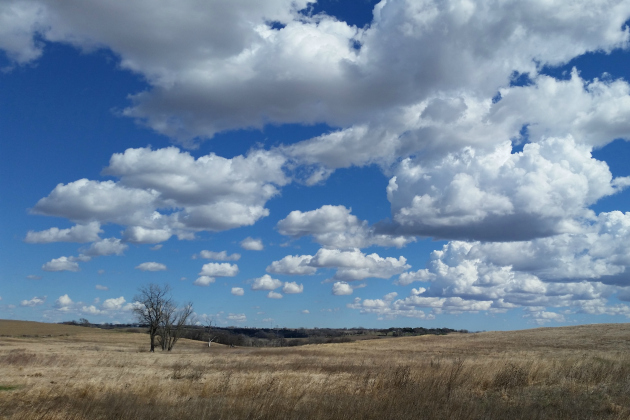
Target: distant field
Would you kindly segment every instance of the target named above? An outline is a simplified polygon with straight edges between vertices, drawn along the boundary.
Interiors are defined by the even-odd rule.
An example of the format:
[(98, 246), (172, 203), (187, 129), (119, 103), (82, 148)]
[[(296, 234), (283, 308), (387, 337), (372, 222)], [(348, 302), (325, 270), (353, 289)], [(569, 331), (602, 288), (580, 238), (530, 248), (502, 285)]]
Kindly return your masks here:
[(0, 397), (0, 419), (241, 419), (502, 419), (630, 419), (630, 324), (607, 324), (508, 332), (392, 338), (340, 344), (326, 344), (287, 348), (235, 348), (186, 340), (179, 342), (172, 353), (148, 353), (148, 338), (146, 334), (114, 332), (82, 327), (0, 321)]
[[(41, 323), (28, 321), (4, 320), (0, 320), (0, 337), (37, 337), (52, 336), (73, 335), (91, 333), (95, 331), (89, 328), (70, 325)], [(100, 332), (107, 332), (103, 330), (97, 330)]]

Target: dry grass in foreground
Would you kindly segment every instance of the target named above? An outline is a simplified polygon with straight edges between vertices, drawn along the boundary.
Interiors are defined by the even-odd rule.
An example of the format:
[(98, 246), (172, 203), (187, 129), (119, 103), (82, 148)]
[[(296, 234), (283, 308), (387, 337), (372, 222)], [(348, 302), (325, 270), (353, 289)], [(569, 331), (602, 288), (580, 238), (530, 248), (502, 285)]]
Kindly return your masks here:
[(311, 418), (356, 419), (630, 419), (630, 324), (610, 324), (522, 331), (414, 337), (274, 349), (230, 348), (185, 340), (180, 341), (172, 353), (147, 353), (148, 337), (142, 334), (120, 333), (85, 328), (53, 337), (19, 337), (5, 332), (7, 324), (0, 320), (0, 419), (307, 419)]

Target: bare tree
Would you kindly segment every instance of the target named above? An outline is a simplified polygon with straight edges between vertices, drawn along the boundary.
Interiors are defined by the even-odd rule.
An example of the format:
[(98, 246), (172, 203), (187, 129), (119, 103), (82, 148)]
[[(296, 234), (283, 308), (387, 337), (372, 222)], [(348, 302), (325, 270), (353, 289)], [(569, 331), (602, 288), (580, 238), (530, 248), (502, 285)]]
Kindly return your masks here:
[(217, 339), (217, 336), (212, 336), (213, 322), (212, 318), (211, 320), (207, 321), (205, 326), (204, 329), (207, 330), (208, 334), (208, 347), (211, 347), (211, 343)]
[(150, 284), (139, 288), (139, 294), (134, 297), (135, 301), (141, 303), (132, 310), (133, 311), (139, 323), (148, 325), (150, 338), (151, 352), (155, 351), (155, 338), (158, 334), (164, 318), (165, 309), (172, 305), (170, 294), (171, 290), (169, 285), (160, 286), (155, 284)]
[(159, 325), (158, 334), (158, 340), (162, 350), (171, 351), (173, 347), (180, 337), (183, 332), (184, 328), (189, 322), (190, 317), (193, 313), (193, 307), (191, 302), (189, 302), (179, 309), (177, 307), (171, 300), (164, 306), (162, 319)]

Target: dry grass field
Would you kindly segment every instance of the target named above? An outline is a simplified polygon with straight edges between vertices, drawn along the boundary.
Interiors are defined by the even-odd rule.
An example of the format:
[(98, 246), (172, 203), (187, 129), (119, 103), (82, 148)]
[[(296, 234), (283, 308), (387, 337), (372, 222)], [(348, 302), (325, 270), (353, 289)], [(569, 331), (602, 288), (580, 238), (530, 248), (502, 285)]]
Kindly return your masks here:
[(610, 324), (504, 332), (399, 338), (285, 348), (233, 348), (181, 340), (172, 352), (147, 353), (148, 337), (143, 334), (99, 330), (90, 328), (7, 321), (0, 321), (0, 419), (9, 419), (420, 419), (630, 419), (630, 324)]

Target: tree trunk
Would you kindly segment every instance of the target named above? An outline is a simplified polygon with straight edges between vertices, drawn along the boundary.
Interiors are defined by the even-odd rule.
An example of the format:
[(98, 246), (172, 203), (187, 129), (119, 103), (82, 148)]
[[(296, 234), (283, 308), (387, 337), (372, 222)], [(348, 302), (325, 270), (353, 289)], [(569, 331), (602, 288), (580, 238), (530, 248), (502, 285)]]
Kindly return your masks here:
[(151, 334), (150, 338), (151, 344), (150, 352), (154, 352), (155, 346), (155, 335)]

